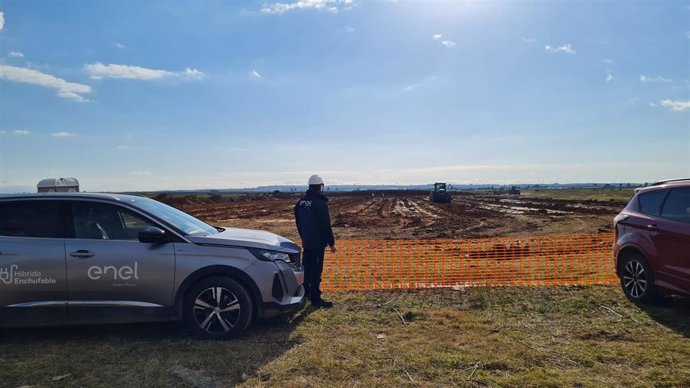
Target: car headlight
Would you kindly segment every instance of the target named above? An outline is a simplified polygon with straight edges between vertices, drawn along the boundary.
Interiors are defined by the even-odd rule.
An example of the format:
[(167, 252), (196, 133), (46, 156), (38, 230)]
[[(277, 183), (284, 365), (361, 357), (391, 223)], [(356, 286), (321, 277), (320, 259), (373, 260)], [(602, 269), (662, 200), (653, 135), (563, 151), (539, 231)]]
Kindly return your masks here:
[(290, 263), (292, 258), (286, 253), (268, 250), (260, 249), (255, 249), (248, 249), (257, 259), (265, 261), (272, 261), (281, 260)]

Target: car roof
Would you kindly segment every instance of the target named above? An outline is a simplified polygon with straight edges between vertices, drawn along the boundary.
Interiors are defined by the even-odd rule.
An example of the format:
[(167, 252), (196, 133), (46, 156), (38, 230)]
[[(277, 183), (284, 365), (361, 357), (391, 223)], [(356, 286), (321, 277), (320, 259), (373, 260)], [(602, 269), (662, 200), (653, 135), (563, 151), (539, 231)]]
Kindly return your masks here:
[(146, 197), (126, 194), (100, 193), (70, 192), (53, 192), (49, 193), (38, 193), (16, 194), (0, 194), (0, 200), (19, 199), (66, 199), (64, 200), (73, 199), (92, 199), (116, 202), (133, 202), (137, 200), (147, 199)]
[(635, 189), (635, 193), (640, 193), (644, 192), (660, 190), (677, 187), (685, 188), (686, 187), (690, 187), (690, 178), (684, 178), (682, 179), (676, 179), (664, 181), (656, 182), (648, 186)]

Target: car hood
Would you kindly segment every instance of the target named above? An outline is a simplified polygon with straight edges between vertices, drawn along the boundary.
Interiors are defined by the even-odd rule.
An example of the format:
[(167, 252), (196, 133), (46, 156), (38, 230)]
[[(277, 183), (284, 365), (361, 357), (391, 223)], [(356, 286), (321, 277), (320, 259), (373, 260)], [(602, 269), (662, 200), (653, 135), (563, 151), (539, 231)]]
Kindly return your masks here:
[(197, 244), (206, 245), (215, 245), (267, 249), (287, 253), (297, 253), (301, 250), (295, 243), (290, 240), (276, 234), (269, 232), (258, 230), (235, 228), (225, 228), (225, 230), (215, 235), (199, 236), (186, 236), (190, 241)]

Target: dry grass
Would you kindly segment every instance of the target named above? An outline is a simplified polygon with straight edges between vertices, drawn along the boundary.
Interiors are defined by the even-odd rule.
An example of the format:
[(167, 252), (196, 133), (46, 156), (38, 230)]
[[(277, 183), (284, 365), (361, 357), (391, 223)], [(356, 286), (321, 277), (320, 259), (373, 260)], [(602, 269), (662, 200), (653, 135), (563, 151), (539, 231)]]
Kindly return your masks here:
[(634, 188), (625, 188), (619, 189), (615, 188), (599, 189), (531, 189), (521, 190), (522, 197), (527, 198), (549, 198), (566, 200), (585, 201), (597, 200), (598, 201), (621, 201), (625, 204), (631, 198), (634, 193)]
[[(546, 288), (473, 288), (460, 291), (444, 290), (344, 293), (331, 294), (337, 306), (330, 310), (305, 309), (295, 315), (260, 323), (238, 340), (222, 342), (203, 341), (191, 338), (179, 324), (158, 324), (3, 330), (0, 334), (0, 386), (16, 387), (23, 385), (42, 386), (234, 386), (397, 386), (414, 385), (437, 386), (690, 386), (690, 301), (674, 298), (659, 307), (643, 309), (628, 302), (617, 287), (588, 287)], [(69, 375), (58, 381), (52, 378)]]

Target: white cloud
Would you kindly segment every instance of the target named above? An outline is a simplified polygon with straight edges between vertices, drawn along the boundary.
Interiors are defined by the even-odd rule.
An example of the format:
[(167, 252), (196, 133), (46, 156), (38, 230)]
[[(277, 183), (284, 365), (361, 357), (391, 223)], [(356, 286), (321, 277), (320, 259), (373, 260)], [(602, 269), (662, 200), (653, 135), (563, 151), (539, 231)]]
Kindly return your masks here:
[(657, 82), (668, 83), (673, 81), (670, 79), (665, 78), (657, 76), (658, 77), (649, 77), (651, 76), (640, 75), (639, 78), (640, 82), (647, 83), (652, 83)]
[(602, 60), (602, 63), (609, 65), (613, 63), (614, 61), (611, 59), (606, 58)]
[(77, 137), (78, 135), (79, 134), (69, 132), (61, 131), (63, 132), (59, 132), (51, 133), (51, 136), (56, 137), (62, 138), (71, 137)]
[(9, 57), (16, 58), (24, 58), (24, 54), (22, 52), (14, 51), (10, 51), (8, 54)]
[(415, 83), (409, 84), (402, 88), (403, 93), (404, 92), (411, 92), (419, 89), (425, 87), (429, 86), (436, 82), (437, 78), (434, 74), (433, 76), (426, 77), (422, 79)]
[[(444, 40), (440, 42), (440, 44), (446, 47), (452, 47), (456, 45), (456, 42), (449, 40)], [(432, 35), (432, 39), (435, 41), (437, 41), (443, 38), (444, 37), (443, 34), (439, 33)]]
[(32, 69), (42, 71), (49, 70), (50, 66), (47, 64), (42, 64), (29, 61), (25, 61), (25, 67), (29, 69)]
[(4, 134), (19, 136), (27, 136), (31, 134), (32, 133), (28, 130), (15, 130), (10, 132), (4, 131), (6, 130), (1, 130), (0, 133), (0, 135), (6, 135)]
[(262, 77), (262, 76), (257, 70), (253, 69), (250, 73), (250, 78), (255, 79), (261, 79)]
[(81, 95), (91, 93), (91, 86), (76, 83), (68, 82), (64, 80), (37, 70), (12, 66), (0, 65), (0, 79), (4, 79), (9, 81), (29, 84), (56, 89), (59, 97), (71, 99), (80, 102), (86, 102), (89, 101)]
[(113, 44), (115, 45), (114, 46), (119, 49), (126, 49), (127, 47), (127, 46), (121, 43), (117, 42)]
[(200, 71), (196, 69), (189, 68), (185, 68), (185, 70), (184, 71), (179, 73), (178, 75), (188, 78), (193, 79), (199, 80), (203, 78), (204, 76), (203, 72)]
[(99, 62), (91, 64), (87, 64), (83, 67), (92, 79), (112, 78), (121, 79), (133, 79), (148, 80), (159, 79), (173, 76), (174, 73), (168, 71), (149, 69), (137, 66), (133, 66), (113, 64), (105, 65)]
[(523, 37), (521, 38), (523, 42), (528, 43), (532, 43), (536, 41), (536, 39), (532, 37)]
[(576, 54), (576, 52), (569, 43), (562, 46), (556, 47), (555, 47), (548, 45), (545, 46), (545, 51), (553, 53), (557, 53), (561, 52), (572, 55)]
[(351, 33), (355, 32), (355, 28), (350, 26), (350, 27), (345, 28), (345, 32), (350, 33)]
[(609, 71), (606, 76), (606, 82), (610, 82), (614, 79), (611, 73)]
[(314, 9), (331, 13), (336, 13), (342, 10), (349, 10), (357, 3), (353, 0), (299, 0), (288, 3), (282, 3), (278, 2), (270, 4), (264, 4), (261, 9), (261, 13), (276, 14), (281, 14), (290, 11), (302, 9)]
[(650, 103), (650, 106), (654, 107), (661, 106), (669, 108), (672, 111), (676, 111), (678, 112), (683, 111), (690, 110), (690, 100), (674, 100), (667, 99), (659, 101), (658, 103)]
[(0, 12), (0, 30), (1, 32), (4, 28), (5, 21), (4, 16), (4, 14), (1, 10)]
[(151, 172), (147, 171), (133, 171), (129, 173), (132, 175), (147, 176), (154, 175)]
[(202, 79), (204, 74), (196, 69), (187, 68), (183, 71), (178, 72), (174, 72), (163, 70), (152, 69), (136, 66), (113, 64), (104, 65), (103, 63), (98, 62), (84, 65), (85, 70), (92, 79), (102, 79), (104, 78), (119, 79), (154, 80), (165, 78), (178, 77), (192, 79)]
[(118, 145), (116, 148), (120, 150), (125, 150), (129, 149), (129, 147), (125, 145)]

